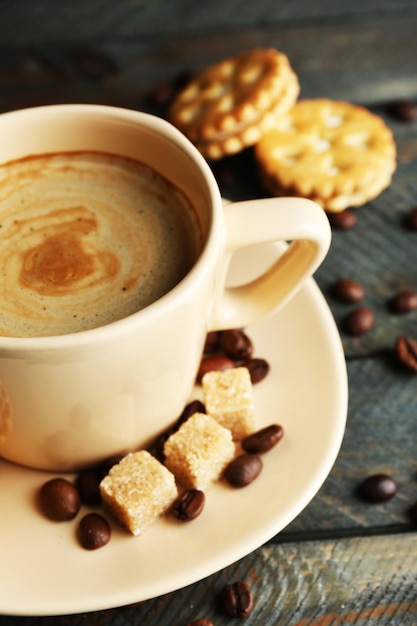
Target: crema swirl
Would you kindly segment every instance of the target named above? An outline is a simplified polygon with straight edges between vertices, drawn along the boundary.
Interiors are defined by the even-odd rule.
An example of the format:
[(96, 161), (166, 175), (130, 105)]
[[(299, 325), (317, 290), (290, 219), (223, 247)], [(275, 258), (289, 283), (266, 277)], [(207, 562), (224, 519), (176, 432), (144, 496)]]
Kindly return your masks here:
[(108, 324), (142, 309), (168, 292), (185, 276), (197, 258), (200, 246), (196, 218), (188, 201), (171, 183), (144, 164), (120, 156), (91, 152), (77, 152), (36, 156), (0, 165), (0, 335), (22, 337), (58, 335), (77, 332)]

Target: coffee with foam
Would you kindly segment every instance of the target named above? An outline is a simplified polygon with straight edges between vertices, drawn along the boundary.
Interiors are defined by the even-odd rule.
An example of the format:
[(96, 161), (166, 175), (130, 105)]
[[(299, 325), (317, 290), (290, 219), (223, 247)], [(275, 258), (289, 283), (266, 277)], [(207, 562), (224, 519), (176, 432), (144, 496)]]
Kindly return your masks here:
[(102, 326), (125, 317), (147, 306), (171, 290), (190, 270), (201, 249), (201, 237), (197, 219), (187, 198), (171, 183), (146, 165), (125, 157), (93, 152), (77, 152), (34, 156), (0, 165), (0, 336), (35, 337), (68, 334)]

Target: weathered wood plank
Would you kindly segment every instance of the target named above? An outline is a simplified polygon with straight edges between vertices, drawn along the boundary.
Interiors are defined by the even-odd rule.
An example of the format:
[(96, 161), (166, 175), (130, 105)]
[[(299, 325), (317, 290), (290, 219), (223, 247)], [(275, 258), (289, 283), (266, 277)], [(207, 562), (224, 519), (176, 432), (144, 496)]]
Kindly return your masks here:
[(151, 33), (129, 39), (79, 39), (64, 44), (65, 36), (52, 45), (24, 42), (21, 47), (5, 47), (5, 39), (0, 39), (2, 50), (0, 61), (0, 109), (5, 110), (44, 103), (80, 101), (118, 104), (134, 108), (143, 106), (142, 98), (151, 87), (175, 77), (185, 70), (198, 70), (227, 56), (258, 46), (276, 46), (288, 55), (300, 79), (302, 97), (324, 96), (347, 99), (367, 104), (376, 103), (398, 96), (417, 95), (414, 60), (417, 56), (417, 41), (414, 35), (417, 27), (417, 14), (403, 15), (397, 13), (392, 16), (380, 16), (358, 22), (354, 20), (291, 23), (275, 24), (268, 20), (262, 27), (250, 26), (225, 34), (224, 30), (172, 33), (168, 36)]
[(57, 5), (56, 0), (44, 0), (40, 3), (11, 0), (2, 0), (2, 11), (0, 25), (0, 40), (5, 45), (31, 45), (39, 43), (74, 42), (114, 38), (132, 38), (149, 35), (173, 35), (180, 33), (232, 31), (238, 29), (262, 27), (269, 24), (285, 24), (296, 22), (320, 25), (324, 21), (356, 19), (374, 19), (384, 14), (391, 18), (409, 13), (415, 14), (416, 6), (414, 0), (381, 0), (377, 3), (371, 0), (353, 3), (348, 0), (322, 0), (315, 2), (308, 0), (293, 0), (289, 2), (274, 2), (270, 0), (258, 0), (252, 3), (245, 0), (212, 0), (208, 4), (187, 0), (168, 2), (161, 0), (100, 0), (99, 10), (96, 0), (74, 0), (70, 3)]
[(359, 626), (411, 626), (417, 622), (417, 603), (415, 592), (417, 573), (417, 548), (415, 533), (401, 535), (266, 545), (237, 563), (195, 585), (141, 604), (120, 609), (72, 616), (23, 618), (17, 617), (0, 617), (0, 626), (59, 626), (100, 625), (122, 626), (139, 623), (148, 626), (185, 626), (189, 621), (199, 618), (210, 619), (217, 626), (228, 626), (233, 622), (219, 607), (218, 596), (224, 585), (242, 579), (252, 588), (255, 600), (253, 612), (245, 620), (246, 626), (339, 626), (345, 624), (355, 624)]
[[(348, 362), (348, 373), (351, 389), (346, 430), (341, 449), (333, 469), (318, 494), (304, 511), (286, 530), (284, 534), (314, 533), (319, 535), (335, 531), (340, 532), (353, 530), (366, 532), (374, 527), (389, 532), (391, 528), (412, 529), (408, 510), (417, 500), (417, 482), (415, 449), (417, 416), (417, 378), (395, 367), (389, 359), (359, 359)], [(360, 482), (369, 475), (381, 472), (391, 474), (395, 479), (399, 488), (396, 497), (383, 504), (371, 504), (360, 501), (355, 492)]]

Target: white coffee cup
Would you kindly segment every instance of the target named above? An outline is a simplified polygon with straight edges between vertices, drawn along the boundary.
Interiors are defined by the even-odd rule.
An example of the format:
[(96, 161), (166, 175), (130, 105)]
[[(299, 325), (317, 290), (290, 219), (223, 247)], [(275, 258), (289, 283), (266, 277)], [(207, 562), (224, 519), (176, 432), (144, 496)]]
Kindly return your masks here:
[[(0, 114), (0, 163), (38, 154), (75, 151), (99, 151), (130, 157), (146, 163), (171, 181), (186, 194), (198, 215), (205, 239), (203, 251), (185, 278), (167, 294), (145, 308), (123, 319), (98, 328), (61, 336), (17, 338), (0, 336), (0, 455), (8, 460), (34, 468), (56, 471), (74, 470), (113, 455), (142, 447), (176, 420), (191, 394), (207, 331), (246, 326), (274, 313), (290, 299), (320, 264), (328, 251), (331, 237), (329, 223), (322, 208), (307, 199), (275, 198), (231, 204), (224, 208), (217, 185), (208, 165), (196, 149), (179, 131), (162, 119), (136, 111), (97, 105), (55, 105)], [(268, 244), (275, 241), (290, 242), (287, 250), (273, 267), (248, 284), (232, 287), (226, 285), (229, 264), (235, 251), (257, 244)]]

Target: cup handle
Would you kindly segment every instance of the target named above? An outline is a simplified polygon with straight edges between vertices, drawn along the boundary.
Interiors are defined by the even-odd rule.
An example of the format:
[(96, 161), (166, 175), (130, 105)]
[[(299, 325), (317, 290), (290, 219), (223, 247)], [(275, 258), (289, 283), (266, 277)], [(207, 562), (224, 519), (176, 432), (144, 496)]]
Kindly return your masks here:
[[(224, 217), (226, 229), (226, 239), (223, 258), (220, 263), (217, 286), (208, 330), (218, 330), (243, 327), (261, 320), (273, 314), (295, 295), (306, 279), (311, 276), (321, 263), (329, 250), (331, 239), (331, 229), (325, 211), (316, 203), (308, 199), (284, 197), (247, 201), (227, 204), (224, 208)], [(233, 255), (240, 249), (259, 244), (266, 244), (272, 242), (286, 242), (283, 253), (278, 255), (278, 259), (260, 275), (246, 283), (235, 286), (227, 286), (227, 275)]]

